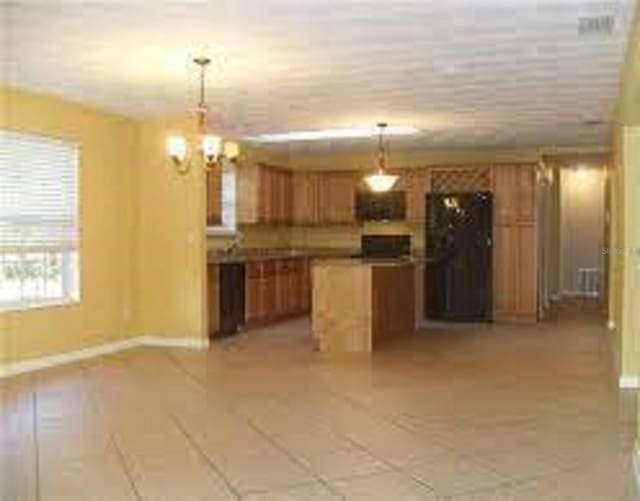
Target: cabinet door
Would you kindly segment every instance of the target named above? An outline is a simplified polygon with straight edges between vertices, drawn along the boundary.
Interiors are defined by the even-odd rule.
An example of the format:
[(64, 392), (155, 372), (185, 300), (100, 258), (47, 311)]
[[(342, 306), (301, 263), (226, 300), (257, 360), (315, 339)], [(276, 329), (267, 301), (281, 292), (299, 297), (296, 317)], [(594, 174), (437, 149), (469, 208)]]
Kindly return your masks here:
[(237, 216), (237, 222), (240, 224), (254, 224), (262, 221), (262, 212), (261, 199), (263, 196), (260, 189), (260, 168), (256, 165), (238, 165), (236, 169), (236, 190), (238, 194), (236, 198)]
[(270, 198), (269, 215), (268, 222), (273, 223), (277, 223), (281, 222), (281, 210), (280, 205), (282, 201), (280, 190), (280, 179), (279, 172), (269, 167), (268, 172), (269, 172)]
[(356, 184), (355, 176), (351, 173), (328, 173), (323, 175), (322, 180), (321, 198), (320, 203), (323, 223), (349, 223), (355, 221), (355, 206), (354, 202), (355, 198)]
[(258, 261), (249, 261), (246, 266), (246, 319), (248, 324), (255, 323), (262, 319), (263, 315), (262, 308), (262, 295), (261, 291), (262, 273), (262, 262)]
[(535, 317), (537, 313), (537, 259), (536, 228), (532, 225), (522, 225), (517, 227), (518, 236), (517, 249), (517, 281), (515, 291), (515, 310), (518, 315), (528, 317)]
[(495, 218), (496, 225), (508, 225), (515, 224), (517, 220), (518, 186), (517, 166), (496, 166), (493, 171), (494, 196)]
[(276, 260), (266, 260), (263, 265), (263, 280), (261, 289), (262, 297), (263, 319), (271, 319), (277, 317), (276, 302)]
[(206, 182), (207, 212), (206, 210), (207, 225), (218, 225), (221, 223), (222, 179), (220, 169), (215, 169), (206, 173)]
[(314, 173), (295, 173), (292, 178), (293, 206), (293, 223), (301, 225), (311, 225), (318, 223), (318, 184), (319, 176)]
[(288, 282), (287, 269), (287, 260), (282, 260), (280, 259), (276, 261), (276, 273), (275, 277), (276, 289), (276, 303), (275, 310), (276, 316), (280, 316), (284, 315), (286, 311)]
[(283, 193), (284, 201), (284, 212), (283, 223), (287, 224), (291, 224), (293, 219), (293, 180), (292, 182), (293, 174), (289, 171), (283, 171), (284, 187)]
[(517, 168), (517, 221), (521, 224), (530, 224), (535, 221), (536, 199), (536, 178), (535, 167), (526, 165)]
[(219, 328), (219, 266), (216, 264), (207, 264), (207, 287), (208, 319), (208, 333), (209, 337), (215, 337)]
[[(272, 191), (270, 170), (264, 166), (260, 166), (258, 175), (259, 189), (259, 198), (258, 209), (259, 221), (263, 223), (267, 223), (271, 222)], [(238, 195), (243, 197), (243, 194)]]
[(496, 317), (512, 315), (516, 310), (516, 303), (517, 269), (518, 265), (517, 261), (518, 245), (518, 228), (514, 226), (508, 226), (500, 225), (495, 227), (494, 240), (493, 266), (494, 272), (494, 310)]

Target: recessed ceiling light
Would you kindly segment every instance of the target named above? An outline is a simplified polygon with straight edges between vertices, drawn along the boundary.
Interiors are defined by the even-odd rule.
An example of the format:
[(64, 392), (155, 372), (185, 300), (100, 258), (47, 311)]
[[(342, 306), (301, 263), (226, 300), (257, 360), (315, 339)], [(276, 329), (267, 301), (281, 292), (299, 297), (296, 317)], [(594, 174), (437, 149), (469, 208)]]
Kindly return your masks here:
[[(377, 136), (379, 130), (376, 126), (364, 127), (332, 129), (299, 131), (293, 131), (281, 133), (271, 133), (248, 137), (248, 139), (257, 142), (274, 143), (296, 141), (311, 141), (335, 139), (367, 138)], [(390, 125), (385, 129), (385, 134), (390, 135), (409, 135), (417, 133), (419, 130), (411, 126), (403, 126), (399, 125), (395, 126)]]

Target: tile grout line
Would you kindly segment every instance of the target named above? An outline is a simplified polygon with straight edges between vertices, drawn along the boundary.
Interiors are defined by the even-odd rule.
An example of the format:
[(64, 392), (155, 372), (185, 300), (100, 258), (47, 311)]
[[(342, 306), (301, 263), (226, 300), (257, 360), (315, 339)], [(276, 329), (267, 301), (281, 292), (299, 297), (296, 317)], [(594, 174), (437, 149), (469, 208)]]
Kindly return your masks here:
[[(310, 469), (307, 465), (285, 448), (258, 426), (244, 413), (235, 409), (232, 410), (244, 418), (249, 426), (278, 450), (284, 454), (297, 465), (308, 473), (333, 494), (337, 495), (340, 499), (344, 500), (345, 499), (342, 493), (338, 492), (323, 479)], [(194, 380), (199, 387), (205, 389), (204, 383), (189, 371), (169, 353), (167, 353), (168, 358), (175, 364), (193, 380)]]
[(240, 415), (242, 415), (249, 425), (252, 428), (273, 446), (288, 457), (291, 460), (314, 478), (332, 493), (338, 496), (343, 500), (345, 499), (344, 495), (338, 491), (327, 481), (315, 472), (306, 464), (281, 444), (273, 437), (264, 431), (264, 430), (254, 423), (254, 421), (243, 413), (238, 411)]
[(122, 467), (127, 478), (129, 482), (131, 488), (136, 498), (140, 501), (142, 501), (143, 498), (139, 491), (137, 487), (131, 471), (124, 455), (117, 443), (112, 433), (109, 431), (109, 438), (115, 450)]
[(170, 412), (169, 416), (176, 426), (185, 437), (191, 446), (198, 454), (212, 471), (214, 471), (222, 480), (225, 485), (239, 501), (242, 497), (240, 494), (221, 470), (201, 448), (191, 436), (180, 421), (174, 414)]
[[(122, 451), (116, 441), (113, 432), (109, 429), (106, 430), (109, 437), (109, 440), (113, 447), (118, 457), (119, 462), (129, 483), (133, 493), (137, 500), (142, 501), (142, 496), (138, 490), (132, 473)], [(87, 395), (95, 412), (100, 416), (100, 412), (96, 397), (93, 392), (94, 388), (90, 387), (87, 391)], [(88, 377), (89, 365), (83, 363), (80, 368), (87, 378)]]

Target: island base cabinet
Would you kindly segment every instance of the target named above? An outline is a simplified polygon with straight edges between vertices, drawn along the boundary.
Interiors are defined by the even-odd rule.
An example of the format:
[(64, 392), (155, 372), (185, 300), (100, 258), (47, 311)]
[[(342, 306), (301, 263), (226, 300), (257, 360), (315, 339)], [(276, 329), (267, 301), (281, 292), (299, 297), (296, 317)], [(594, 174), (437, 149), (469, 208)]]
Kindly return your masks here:
[(262, 261), (251, 261), (247, 263), (246, 286), (246, 323), (247, 327), (257, 326), (270, 324), (284, 319), (309, 313), (310, 309), (310, 291), (309, 260), (305, 258), (291, 258), (287, 259), (269, 259)]

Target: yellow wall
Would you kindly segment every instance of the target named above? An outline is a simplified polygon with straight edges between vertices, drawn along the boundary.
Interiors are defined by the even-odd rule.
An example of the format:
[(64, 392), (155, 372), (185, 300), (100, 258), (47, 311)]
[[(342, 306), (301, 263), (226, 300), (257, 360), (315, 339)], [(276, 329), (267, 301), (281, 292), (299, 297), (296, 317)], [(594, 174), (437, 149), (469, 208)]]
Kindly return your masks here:
[(610, 178), (611, 221), (609, 240), (614, 252), (609, 260), (610, 293), (609, 300), (609, 309), (610, 315), (616, 326), (613, 336), (613, 344), (618, 360), (620, 372), (625, 375), (640, 375), (640, 352), (638, 348), (638, 336), (640, 336), (640, 294), (638, 290), (640, 286), (640, 256), (631, 254), (640, 248), (640, 232), (638, 222), (640, 218), (640, 3), (636, 8), (633, 26), (630, 35), (628, 48), (623, 69), (615, 125), (612, 138), (612, 167), (609, 172)]
[(80, 203), (81, 301), (77, 304), (0, 313), (0, 362), (34, 357), (77, 349), (125, 338), (133, 333), (133, 323), (127, 316), (134, 308), (133, 285), (133, 237), (136, 223), (134, 183), (135, 163), (132, 154), (136, 146), (136, 122), (51, 97), (1, 87), (3, 97), (0, 112), (4, 128), (78, 141), (81, 147), (79, 171)]
[(640, 313), (638, 309), (640, 302), (640, 226), (638, 222), (640, 218), (640, 126), (625, 126), (620, 128), (619, 162), (618, 203), (622, 206), (619, 214), (616, 252), (616, 260), (618, 275), (618, 297), (616, 307), (617, 338), (616, 342), (619, 352), (621, 373), (628, 375), (640, 375)]
[[(77, 304), (0, 313), (0, 364), (76, 350), (139, 335), (158, 335), (201, 338), (206, 335), (205, 276), (207, 239), (205, 233), (205, 185), (203, 171), (197, 164), (187, 176), (178, 176), (164, 154), (166, 138), (171, 133), (183, 134), (193, 141), (196, 135), (193, 117), (138, 121), (109, 114), (54, 97), (2, 87), (1, 127), (73, 140), (80, 143), (81, 300)], [(245, 228), (245, 246), (288, 246), (290, 234), (287, 228), (256, 228)], [(261, 161), (286, 166), (287, 158), (285, 153), (267, 151), (243, 145), (241, 162)]]
[(166, 157), (165, 146), (167, 136), (174, 133), (184, 135), (192, 142), (197, 134), (192, 116), (177, 119), (147, 120), (139, 125), (135, 175), (137, 188), (136, 207), (138, 222), (135, 237), (135, 283), (136, 299), (135, 326), (138, 333), (148, 335), (161, 335), (198, 338), (206, 335), (206, 314), (204, 303), (206, 238), (205, 233), (205, 199), (206, 195), (204, 169), (197, 162), (186, 176), (178, 175)]

